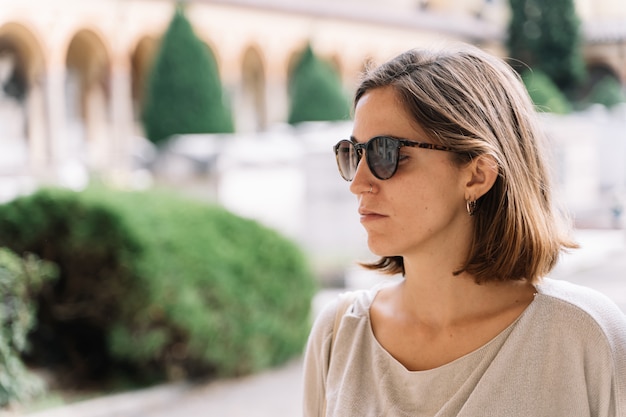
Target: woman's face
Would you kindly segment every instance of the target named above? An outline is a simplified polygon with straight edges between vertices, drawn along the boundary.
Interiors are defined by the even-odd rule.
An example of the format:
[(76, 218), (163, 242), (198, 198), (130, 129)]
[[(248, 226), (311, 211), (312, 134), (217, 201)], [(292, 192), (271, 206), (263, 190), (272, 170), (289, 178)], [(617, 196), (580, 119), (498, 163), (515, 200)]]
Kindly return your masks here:
[[(358, 197), (360, 220), (368, 234), (368, 244), (371, 251), (378, 256), (392, 256), (433, 255), (437, 256), (457, 250), (467, 250), (471, 229), (471, 222), (465, 206), (465, 185), (469, 182), (467, 170), (452, 163), (453, 153), (405, 146), (400, 149), (400, 160), (397, 172), (388, 180), (379, 180), (372, 174), (363, 158), (359, 164), (349, 190)], [(355, 108), (353, 139), (362, 144), (375, 136), (387, 135), (415, 141), (434, 143), (423, 130), (416, 125), (397, 98), (395, 91), (390, 86), (371, 90), (361, 97)]]

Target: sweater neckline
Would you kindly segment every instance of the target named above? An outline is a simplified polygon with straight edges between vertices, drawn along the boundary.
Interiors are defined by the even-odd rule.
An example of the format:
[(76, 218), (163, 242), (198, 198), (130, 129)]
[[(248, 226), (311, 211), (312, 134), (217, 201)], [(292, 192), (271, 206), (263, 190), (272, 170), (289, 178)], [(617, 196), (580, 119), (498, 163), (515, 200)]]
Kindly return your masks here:
[(487, 354), (493, 349), (499, 349), (520, 321), (535, 307), (537, 300), (541, 294), (540, 289), (536, 286), (537, 291), (533, 300), (515, 320), (499, 333), (486, 343), (474, 350), (454, 360), (440, 366), (430, 369), (413, 371), (408, 369), (401, 363), (383, 347), (375, 336), (372, 327), (370, 312), (371, 305), (378, 292), (385, 285), (377, 285), (367, 292), (367, 298), (361, 306), (364, 309), (360, 312), (366, 320), (367, 333), (368, 337), (372, 340), (376, 350), (394, 364), (408, 374), (422, 375), (435, 374), (448, 369), (465, 366), (465, 362), (470, 362), (474, 360), (479, 360)]

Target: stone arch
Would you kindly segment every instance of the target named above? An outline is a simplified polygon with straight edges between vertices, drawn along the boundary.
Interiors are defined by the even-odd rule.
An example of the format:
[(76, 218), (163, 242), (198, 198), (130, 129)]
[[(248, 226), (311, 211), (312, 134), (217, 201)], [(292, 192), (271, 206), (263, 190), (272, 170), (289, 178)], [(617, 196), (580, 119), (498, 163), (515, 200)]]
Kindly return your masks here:
[(146, 90), (148, 78), (157, 52), (159, 43), (158, 39), (148, 36), (144, 36), (137, 44), (131, 56), (131, 89), (133, 108), (133, 119), (135, 123), (135, 128), (136, 132), (141, 132), (141, 114), (144, 104)]
[[(294, 72), (297, 65), (300, 61), (302, 57), (307, 46), (305, 45), (290, 52), (287, 59), (286, 64), (287, 65), (286, 72), (286, 88), (288, 96), (287, 101), (288, 108), (291, 109), (291, 103), (292, 87), (291, 85)], [(288, 110), (288, 114), (289, 114), (290, 110)]]
[(620, 78), (618, 71), (609, 64), (605, 62), (601, 61), (593, 61), (587, 64), (587, 68), (589, 75), (590, 82), (594, 84), (602, 78), (606, 76), (611, 76), (619, 80)]
[(110, 115), (110, 93), (111, 61), (109, 52), (101, 37), (91, 30), (84, 29), (77, 32), (72, 38), (67, 49), (66, 58), (66, 79), (65, 86), (68, 145), (73, 155), (77, 155), (80, 160), (91, 168), (96, 169), (102, 168), (107, 162), (109, 147)]
[(45, 60), (41, 44), (33, 32), (21, 24), (11, 22), (0, 27), (0, 140), (3, 150), (0, 156), (0, 171), (7, 170), (21, 171), (27, 166), (42, 167), (48, 159), (46, 139), (45, 103), (42, 85), (45, 77)]
[(343, 88), (345, 92), (352, 92), (353, 85), (354, 81), (355, 72), (353, 67), (351, 67), (349, 60), (342, 56), (337, 52), (331, 55), (328, 59), (329, 64), (331, 65), (338, 75)]
[(335, 53), (331, 55), (327, 61), (333, 68), (336, 72), (338, 74), (343, 78), (344, 68), (342, 61), (340, 57), (337, 53)]
[(244, 51), (242, 59), (241, 80), (241, 91), (239, 95), (239, 99), (237, 119), (237, 130), (242, 131), (261, 131), (267, 129), (267, 108), (266, 85), (266, 73), (264, 61), (257, 47), (251, 46)]
[(600, 56), (589, 58), (586, 59), (587, 76), (583, 85), (580, 86), (579, 95), (582, 98), (586, 97), (593, 89), (600, 80), (607, 76), (610, 76), (620, 81), (621, 79), (618, 69), (607, 60)]

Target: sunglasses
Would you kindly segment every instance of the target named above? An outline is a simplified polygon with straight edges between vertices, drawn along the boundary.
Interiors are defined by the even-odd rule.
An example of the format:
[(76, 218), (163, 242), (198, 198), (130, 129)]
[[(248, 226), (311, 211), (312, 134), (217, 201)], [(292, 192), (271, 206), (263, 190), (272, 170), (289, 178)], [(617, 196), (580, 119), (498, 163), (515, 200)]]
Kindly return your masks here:
[(334, 150), (339, 171), (342, 177), (347, 181), (352, 181), (354, 177), (359, 163), (365, 150), (365, 159), (370, 170), (375, 177), (381, 180), (386, 180), (392, 177), (397, 171), (399, 160), (399, 149), (405, 146), (444, 151), (454, 151), (453, 149), (445, 146), (435, 144), (418, 142), (387, 136), (377, 136), (364, 143), (358, 143), (348, 140), (341, 140), (334, 146)]

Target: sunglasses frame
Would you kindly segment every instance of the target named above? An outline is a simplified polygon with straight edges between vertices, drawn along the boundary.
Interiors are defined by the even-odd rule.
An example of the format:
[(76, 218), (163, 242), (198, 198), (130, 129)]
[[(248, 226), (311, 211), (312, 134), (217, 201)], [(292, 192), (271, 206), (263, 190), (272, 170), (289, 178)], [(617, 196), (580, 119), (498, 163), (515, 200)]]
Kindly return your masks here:
[(374, 140), (389, 139), (394, 143), (397, 154), (394, 166), (391, 174), (385, 178), (380, 176), (373, 168), (373, 164), (369, 158), (369, 154), (365, 152), (365, 159), (371, 173), (377, 178), (381, 180), (386, 180), (391, 178), (397, 172), (399, 161), (399, 149), (405, 146), (427, 149), (451, 152), (455, 152), (454, 149), (441, 145), (429, 143), (413, 141), (407, 139), (396, 137), (389, 135), (379, 135), (370, 139), (364, 143), (359, 143), (354, 139), (349, 140), (345, 139), (341, 140), (335, 145), (332, 147), (335, 153), (337, 165), (341, 176), (346, 181), (351, 182), (355, 177), (347, 178), (342, 171), (339, 159), (339, 148), (342, 143), (346, 142), (353, 146), (357, 156), (357, 163), (354, 171), (356, 171), (366, 149)]

